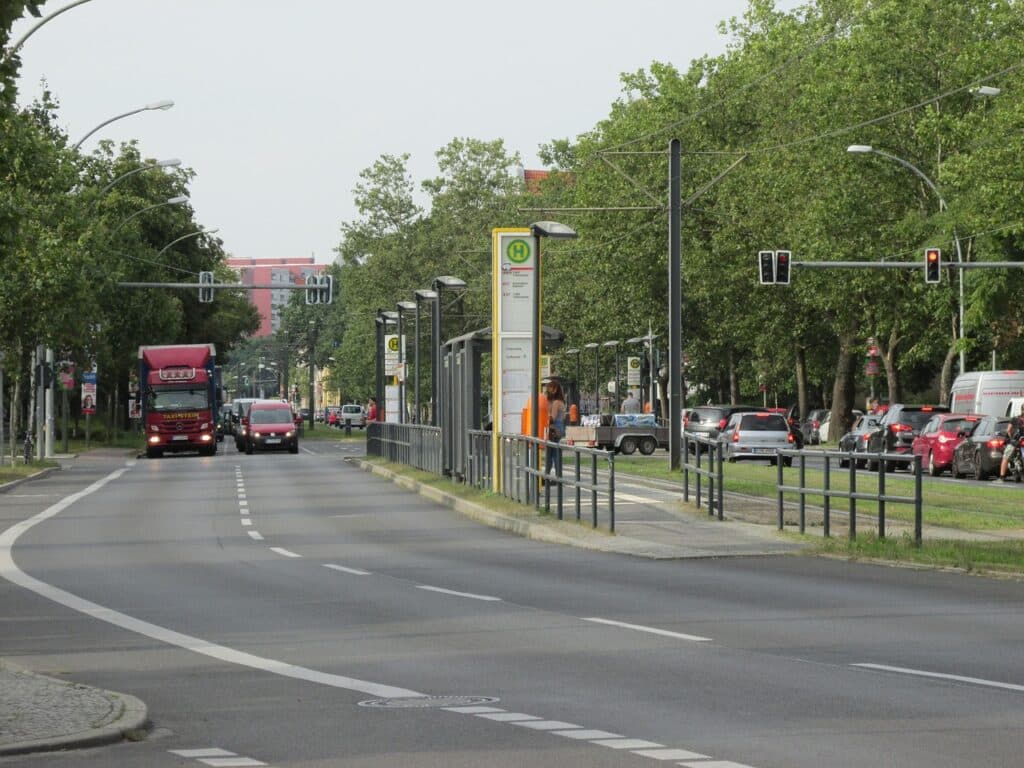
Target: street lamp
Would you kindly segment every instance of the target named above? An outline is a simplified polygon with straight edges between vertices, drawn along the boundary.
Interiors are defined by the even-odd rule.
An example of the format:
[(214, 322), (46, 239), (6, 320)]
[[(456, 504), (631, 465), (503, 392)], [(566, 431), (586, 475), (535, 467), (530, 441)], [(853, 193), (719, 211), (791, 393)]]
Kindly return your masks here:
[(100, 190), (98, 197), (101, 197), (114, 186), (122, 180), (131, 176), (154, 168), (177, 167), (181, 165), (181, 160), (177, 158), (170, 158), (150, 163), (146, 163), (136, 168), (126, 172), (117, 177)]
[(590, 350), (594, 350), (595, 380), (594, 414), (600, 414), (600, 344), (596, 342), (585, 343), (584, 348)]
[[(941, 193), (929, 177), (921, 170), (909, 162), (899, 157), (869, 145), (849, 145), (847, 152), (853, 154), (875, 154), (895, 162), (915, 174), (928, 186), (938, 199), (940, 212), (946, 211), (948, 207)], [(959, 357), (959, 371), (961, 375), (965, 372), (964, 327), (964, 289), (963, 260), (960, 240), (954, 225), (953, 235), (957, 256), (957, 261), (960, 266), (958, 270), (958, 295)]]
[(414, 405), (415, 419), (416, 423), (420, 423), (420, 380), (421, 376), (420, 355), (420, 304), (424, 301), (431, 301), (436, 303), (438, 300), (438, 292), (428, 289), (420, 289), (415, 291), (416, 314), (415, 315), (415, 338), (414, 343), (416, 376), (414, 398)]
[[(0, 66), (4, 65), (22, 47), (29, 37), (33, 34), (41, 27), (58, 16), (75, 7), (91, 1), (89, 0), (74, 0), (74, 1), (42, 18), (34, 25), (20, 38), (13, 44), (9, 46), (4, 50), (2, 58), (0, 58)], [(40, 17), (40, 13), (35, 3), (26, 3), (31, 14), (36, 17)]]
[(161, 110), (165, 111), (174, 106), (174, 100), (162, 100), (147, 104), (139, 108), (112, 117), (102, 122), (89, 131), (73, 145), (73, 149), (77, 150), (86, 139), (107, 125), (123, 118), (137, 114), (144, 111)]
[(403, 312), (415, 312), (419, 306), (413, 301), (400, 301), (396, 303), (398, 344), (398, 361), (400, 377), (398, 381), (399, 397), (399, 423), (405, 423), (405, 414), (407, 406), (405, 381), (407, 377), (403, 367), (404, 361), (403, 316)]
[(465, 280), (449, 275), (435, 277), (432, 283), (432, 289), (438, 295), (433, 305), (432, 328), (432, 354), (431, 371), (432, 393), (431, 422), (432, 426), (438, 426), (441, 407), (440, 390), (440, 363), (441, 349), (442, 317), (441, 297), (444, 289), (460, 290), (466, 288)]
[(169, 198), (165, 201), (148, 206), (133, 213), (119, 223), (111, 232), (111, 236), (118, 231), (131, 220), (150, 211), (163, 206), (184, 204), (190, 199), (186, 196), (182, 195)]
[(576, 371), (575, 402), (578, 413), (581, 409), (580, 395), (581, 387), (581, 356), (582, 352), (579, 348), (574, 348), (563, 351), (566, 356), (574, 355), (576, 359)]
[(198, 230), (179, 237), (171, 241), (161, 248), (156, 255), (156, 258), (158, 258), (171, 247), (177, 243), (187, 239), (215, 233), (220, 230), (217, 228), (208, 229), (202, 228)]
[(616, 340), (603, 341), (603, 346), (614, 349), (615, 359), (615, 377), (614, 381), (615, 387), (615, 411), (617, 414), (621, 406), (620, 366), (620, 341)]

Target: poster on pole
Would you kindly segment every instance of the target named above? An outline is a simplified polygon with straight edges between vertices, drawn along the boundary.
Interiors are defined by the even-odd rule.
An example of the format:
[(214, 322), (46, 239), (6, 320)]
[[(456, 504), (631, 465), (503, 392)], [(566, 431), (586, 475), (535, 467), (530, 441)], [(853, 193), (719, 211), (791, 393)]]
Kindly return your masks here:
[(627, 387), (639, 387), (641, 383), (641, 358), (637, 356), (635, 357), (632, 356), (627, 358)]
[(97, 372), (95, 368), (94, 370), (82, 373), (81, 398), (82, 405), (81, 410), (82, 415), (94, 415), (96, 411), (97, 383)]
[[(385, 368), (384, 375), (390, 377), (399, 375), (399, 339), (397, 334), (387, 334), (385, 337)], [(405, 342), (407, 337), (403, 334), (401, 346), (403, 363), (406, 358), (405, 352), (406, 348)]]

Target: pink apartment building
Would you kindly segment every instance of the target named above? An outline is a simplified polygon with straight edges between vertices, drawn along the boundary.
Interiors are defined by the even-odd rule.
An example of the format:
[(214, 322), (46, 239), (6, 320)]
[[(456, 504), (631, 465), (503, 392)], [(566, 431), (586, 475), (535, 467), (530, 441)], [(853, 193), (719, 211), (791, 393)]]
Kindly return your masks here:
[[(307, 276), (320, 274), (325, 271), (327, 265), (315, 263), (313, 257), (295, 257), (293, 258), (231, 258), (227, 260), (228, 265), (239, 273), (240, 282), (246, 284), (299, 284), (304, 285)], [(252, 335), (256, 337), (268, 336), (279, 330), (281, 309), (288, 304), (295, 290), (258, 289), (249, 291), (249, 300), (259, 311), (261, 318), (261, 327)]]

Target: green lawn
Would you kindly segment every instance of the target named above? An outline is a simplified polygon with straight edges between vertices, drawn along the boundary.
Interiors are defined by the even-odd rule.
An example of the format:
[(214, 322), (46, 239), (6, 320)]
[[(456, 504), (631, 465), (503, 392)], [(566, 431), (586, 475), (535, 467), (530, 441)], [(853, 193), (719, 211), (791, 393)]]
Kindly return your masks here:
[(45, 468), (57, 466), (56, 462), (50, 461), (36, 461), (30, 462), (27, 466), (19, 462), (13, 467), (8, 463), (9, 457), (6, 457), (4, 465), (0, 469), (0, 485), (29, 476)]

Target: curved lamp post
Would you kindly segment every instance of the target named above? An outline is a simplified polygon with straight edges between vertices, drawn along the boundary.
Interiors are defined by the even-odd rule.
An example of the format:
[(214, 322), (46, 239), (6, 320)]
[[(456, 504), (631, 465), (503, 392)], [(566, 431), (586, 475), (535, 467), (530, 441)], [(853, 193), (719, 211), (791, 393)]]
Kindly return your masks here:
[(202, 228), (198, 230), (181, 236), (171, 241), (161, 248), (156, 255), (156, 258), (158, 258), (171, 247), (177, 243), (187, 239), (197, 237), (203, 235), (207, 235), (215, 233), (220, 230), (217, 228), (208, 229)]
[(144, 164), (117, 177), (100, 190), (99, 195), (101, 197), (114, 186), (122, 180), (131, 176), (153, 168), (176, 167), (181, 165), (181, 160), (176, 158), (172, 158)]
[[(948, 210), (946, 202), (936, 185), (924, 172), (909, 162), (897, 156), (869, 145), (851, 145), (846, 149), (849, 154), (874, 154), (895, 162), (916, 175), (925, 183), (938, 199), (940, 212)], [(958, 294), (959, 358), (959, 371), (962, 375), (965, 371), (965, 352), (963, 348), (964, 336), (964, 292), (963, 271), (962, 267), (958, 271)], [(953, 235), (957, 256), (957, 261), (961, 266), (963, 261), (960, 241), (954, 225)]]
[(71, 147), (77, 150), (85, 140), (104, 127), (120, 119), (134, 115), (144, 111), (161, 110), (167, 110), (174, 106), (174, 100), (163, 100), (147, 104), (141, 107), (112, 117), (100, 123), (88, 132)]
[[(20, 38), (14, 43), (6, 48), (0, 61), (0, 65), (5, 64), (24, 44), (38, 29), (58, 16), (78, 6), (91, 1), (89, 0), (76, 0), (65, 6), (42, 18), (34, 25)], [(35, 16), (39, 16), (39, 12), (34, 3), (26, 3), (30, 11)]]
[(131, 220), (154, 209), (170, 205), (178, 205), (186, 202), (190, 199), (186, 196), (176, 196), (159, 203), (154, 204), (139, 210), (133, 213), (119, 223), (111, 232), (111, 236), (118, 231)]

